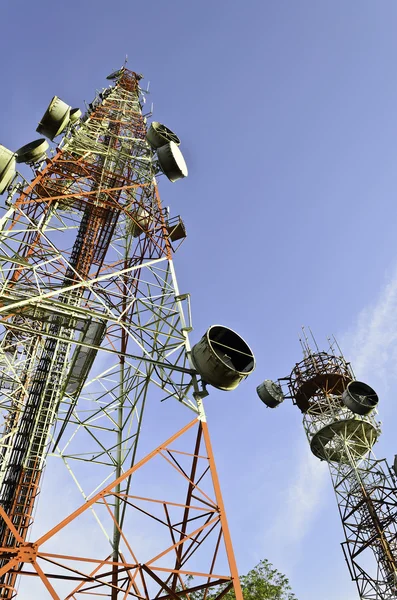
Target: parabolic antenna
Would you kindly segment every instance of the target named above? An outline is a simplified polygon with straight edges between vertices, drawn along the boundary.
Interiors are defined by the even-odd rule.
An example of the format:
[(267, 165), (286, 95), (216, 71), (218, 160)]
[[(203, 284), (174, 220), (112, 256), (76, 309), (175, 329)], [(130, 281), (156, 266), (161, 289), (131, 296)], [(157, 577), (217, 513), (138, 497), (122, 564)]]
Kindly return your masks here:
[(78, 108), (74, 108), (70, 110), (70, 122), (73, 124), (77, 122), (81, 117), (82, 115), (82, 111)]
[(362, 382), (356, 381), (351, 381), (342, 395), (342, 400), (346, 407), (356, 414), (363, 415), (367, 415), (375, 408), (379, 400), (378, 396), (374, 390), (368, 385)]
[(277, 383), (271, 380), (266, 380), (257, 387), (257, 392), (259, 397), (267, 406), (271, 408), (275, 408), (281, 404), (284, 399), (284, 395), (281, 386)]
[(346, 452), (347, 445), (352, 456), (359, 457), (368, 453), (368, 449), (372, 447), (376, 441), (380, 431), (370, 422), (355, 418), (337, 421), (325, 426), (315, 433), (310, 444), (313, 454), (322, 460), (337, 462), (350, 462)]
[(143, 231), (147, 230), (150, 224), (151, 219), (150, 214), (147, 210), (139, 206), (136, 211), (132, 213), (131, 228), (131, 234), (136, 237), (140, 236)]
[(124, 69), (122, 66), (122, 68), (115, 71), (110, 74), (105, 78), (108, 80), (113, 80), (117, 78), (123, 74)]
[(70, 119), (70, 113), (71, 107), (64, 102), (59, 97), (54, 96), (42, 118), (40, 121), (36, 131), (48, 138), (52, 141), (56, 137), (64, 131)]
[(156, 149), (172, 141), (179, 146), (180, 142), (178, 136), (164, 125), (158, 122), (153, 121), (150, 126), (146, 136), (147, 140), (153, 149)]
[(183, 156), (178, 146), (175, 142), (172, 141), (160, 147), (157, 151), (158, 161), (161, 169), (170, 181), (174, 182), (188, 175), (188, 170)]
[(23, 146), (16, 151), (16, 162), (19, 163), (28, 163), (26, 164), (34, 163), (41, 159), (45, 154), (49, 146), (48, 142), (44, 138), (40, 138)]
[(2, 145), (0, 145), (0, 195), (5, 191), (12, 181), (16, 173), (16, 154), (8, 149)]
[(228, 391), (235, 389), (255, 368), (255, 359), (251, 349), (241, 336), (232, 330), (226, 327), (219, 325), (213, 325), (207, 331), (201, 339), (192, 349), (192, 359), (195, 367), (205, 382), (221, 390)]

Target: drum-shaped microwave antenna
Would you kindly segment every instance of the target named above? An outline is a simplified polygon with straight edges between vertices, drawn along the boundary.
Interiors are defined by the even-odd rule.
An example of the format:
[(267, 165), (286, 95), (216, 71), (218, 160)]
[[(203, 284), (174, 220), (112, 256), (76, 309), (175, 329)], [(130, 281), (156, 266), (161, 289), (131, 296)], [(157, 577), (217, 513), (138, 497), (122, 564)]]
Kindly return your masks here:
[(277, 383), (271, 380), (266, 380), (257, 387), (257, 392), (259, 397), (267, 406), (271, 408), (275, 408), (281, 404), (284, 399), (284, 395), (281, 386)]
[(48, 138), (52, 141), (56, 137), (62, 133), (66, 128), (70, 119), (70, 113), (71, 107), (64, 102), (59, 97), (54, 96), (42, 118), (40, 121), (36, 131)]
[(188, 175), (188, 170), (183, 156), (178, 146), (175, 142), (172, 141), (158, 148), (157, 152), (158, 160), (160, 167), (163, 172), (172, 183)]
[(78, 108), (74, 108), (70, 110), (70, 123), (73, 124), (77, 122), (81, 117), (82, 115), (82, 111)]
[(38, 162), (45, 154), (49, 147), (48, 142), (44, 138), (40, 138), (23, 146), (16, 151), (16, 163), (25, 163), (29, 164)]
[(374, 390), (368, 385), (359, 381), (351, 381), (342, 395), (342, 400), (345, 406), (353, 412), (360, 415), (367, 415), (375, 408), (379, 400), (378, 396)]
[(147, 230), (150, 224), (151, 218), (150, 213), (145, 209), (141, 207), (138, 207), (135, 212), (132, 213), (132, 217), (130, 229), (131, 234), (135, 237), (140, 236), (143, 231)]
[(181, 143), (177, 135), (164, 125), (158, 122), (153, 121), (150, 126), (147, 132), (146, 138), (149, 143), (154, 150), (172, 141), (173, 142), (178, 145)]
[(16, 173), (16, 154), (8, 149), (2, 145), (0, 145), (0, 195), (4, 192), (11, 183)]
[(209, 328), (201, 339), (192, 349), (191, 355), (194, 366), (205, 382), (221, 390), (228, 391), (235, 389), (255, 368), (255, 359), (252, 351), (244, 339), (231, 329), (220, 325), (214, 325)]

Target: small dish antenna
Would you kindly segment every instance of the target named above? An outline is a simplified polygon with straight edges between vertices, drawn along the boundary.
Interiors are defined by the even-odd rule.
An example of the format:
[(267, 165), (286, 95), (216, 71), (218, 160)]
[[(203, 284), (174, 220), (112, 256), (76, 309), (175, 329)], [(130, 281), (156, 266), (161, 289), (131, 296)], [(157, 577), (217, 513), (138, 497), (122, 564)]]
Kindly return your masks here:
[(121, 68), (113, 72), (106, 77), (107, 80), (112, 80), (116, 79), (122, 75), (124, 71), (124, 67)]
[(284, 395), (281, 387), (278, 383), (271, 380), (266, 380), (257, 387), (257, 392), (259, 397), (267, 406), (271, 408), (275, 408), (281, 404), (284, 399)]

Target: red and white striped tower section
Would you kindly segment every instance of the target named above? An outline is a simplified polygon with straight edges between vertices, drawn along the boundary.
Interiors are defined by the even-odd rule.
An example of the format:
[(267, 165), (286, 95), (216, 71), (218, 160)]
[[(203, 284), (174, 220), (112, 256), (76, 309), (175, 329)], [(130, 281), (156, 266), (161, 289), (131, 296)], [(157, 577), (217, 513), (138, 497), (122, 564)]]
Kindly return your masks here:
[[(376, 459), (372, 449), (380, 434), (380, 424), (376, 419), (378, 396), (368, 384), (356, 380), (350, 364), (346, 361), (334, 340), (327, 352), (313, 351), (306, 337), (301, 341), (304, 356), (303, 360), (295, 365), (290, 375), (277, 381), (265, 380), (257, 389), (259, 397), (268, 407), (275, 408), (286, 398), (290, 398), (303, 414), (303, 425), (311, 450), (316, 457), (328, 463), (345, 537), (342, 547), (352, 580), (355, 581), (360, 600), (389, 600), (397, 598), (397, 487), (395, 474), (384, 459)], [(327, 544), (325, 534), (322, 539), (325, 553)]]
[[(225, 390), (233, 389), (254, 370), (254, 356), (241, 336), (221, 325), (211, 326), (197, 344), (191, 348), (188, 335), (192, 329), (189, 295), (179, 293), (172, 257), (187, 234), (181, 217), (170, 218), (160, 201), (156, 180), (162, 172), (172, 182), (188, 175), (176, 134), (154, 121), (148, 130), (142, 110), (146, 92), (140, 88), (141, 76), (124, 67), (109, 76), (112, 85), (98, 93), (84, 115), (55, 96), (39, 123), (38, 132), (58, 145), (51, 150), (44, 137), (14, 152), (0, 145), (0, 193), (4, 193), (6, 207), (0, 220), (0, 390), (1, 426), (0, 449), (0, 598), (34, 598), (189, 599), (189, 592), (201, 590), (219, 599), (233, 588), (237, 599), (242, 600), (241, 591), (202, 401), (208, 385)], [(35, 536), (32, 517), (38, 505), (37, 524), (46, 523), (37, 501), (45, 465), (54, 456), (64, 464), (81, 494), (81, 502), (68, 512), (69, 487), (52, 490), (52, 525)], [(151, 445), (151, 410), (142, 432), (144, 409), (166, 399), (177, 402), (190, 421), (146, 454)], [(33, 178), (30, 183), (17, 171), (19, 162), (32, 167)]]

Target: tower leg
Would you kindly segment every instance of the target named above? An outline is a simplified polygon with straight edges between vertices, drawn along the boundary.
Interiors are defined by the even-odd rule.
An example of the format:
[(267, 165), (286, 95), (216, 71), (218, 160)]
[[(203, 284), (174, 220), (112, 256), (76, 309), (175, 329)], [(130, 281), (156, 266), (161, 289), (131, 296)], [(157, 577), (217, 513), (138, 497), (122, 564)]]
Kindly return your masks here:
[[(241, 589), (207, 424), (199, 419), (194, 419), (128, 470), (33, 543), (28, 543), (17, 535), (14, 548), (0, 548), (0, 558), (4, 564), (0, 575), (14, 573), (39, 579), (50, 597), (67, 599), (96, 598), (102, 595), (118, 598), (138, 597), (148, 600), (155, 598), (165, 600), (187, 598), (189, 593), (204, 590), (219, 599), (233, 588), (237, 600), (243, 600)], [(124, 527), (119, 529), (119, 544), (118, 559), (113, 553), (104, 559), (62, 553), (62, 537), (69, 527), (77, 527), (82, 533), (92, 525), (91, 508), (115, 517), (111, 509), (117, 499), (127, 509)], [(155, 489), (167, 496), (175, 490), (183, 494), (179, 502), (172, 494), (172, 499), (143, 496), (138, 483), (127, 490), (123, 487), (126, 481), (140, 470), (151, 482), (156, 481)], [(154, 544), (146, 554), (134, 540), (135, 530), (125, 525), (134, 522), (135, 515), (139, 515), (139, 523), (147, 523), (150, 539)], [(1, 511), (6, 526), (11, 527), (7, 516)], [(150, 471), (153, 466), (157, 480), (152, 479)], [(66, 595), (63, 590), (67, 584), (71, 584)], [(173, 484), (167, 488), (163, 483), (169, 481)], [(223, 572), (228, 565), (230, 572)], [(115, 529), (120, 526), (114, 521)]]
[(242, 592), (235, 558), (224, 505), (213, 453), (207, 423), (203, 421), (202, 426), (206, 449), (208, 455), (210, 466), (215, 495), (220, 513), (220, 517), (229, 565), (230, 571), (232, 578), (236, 600), (243, 600)]

